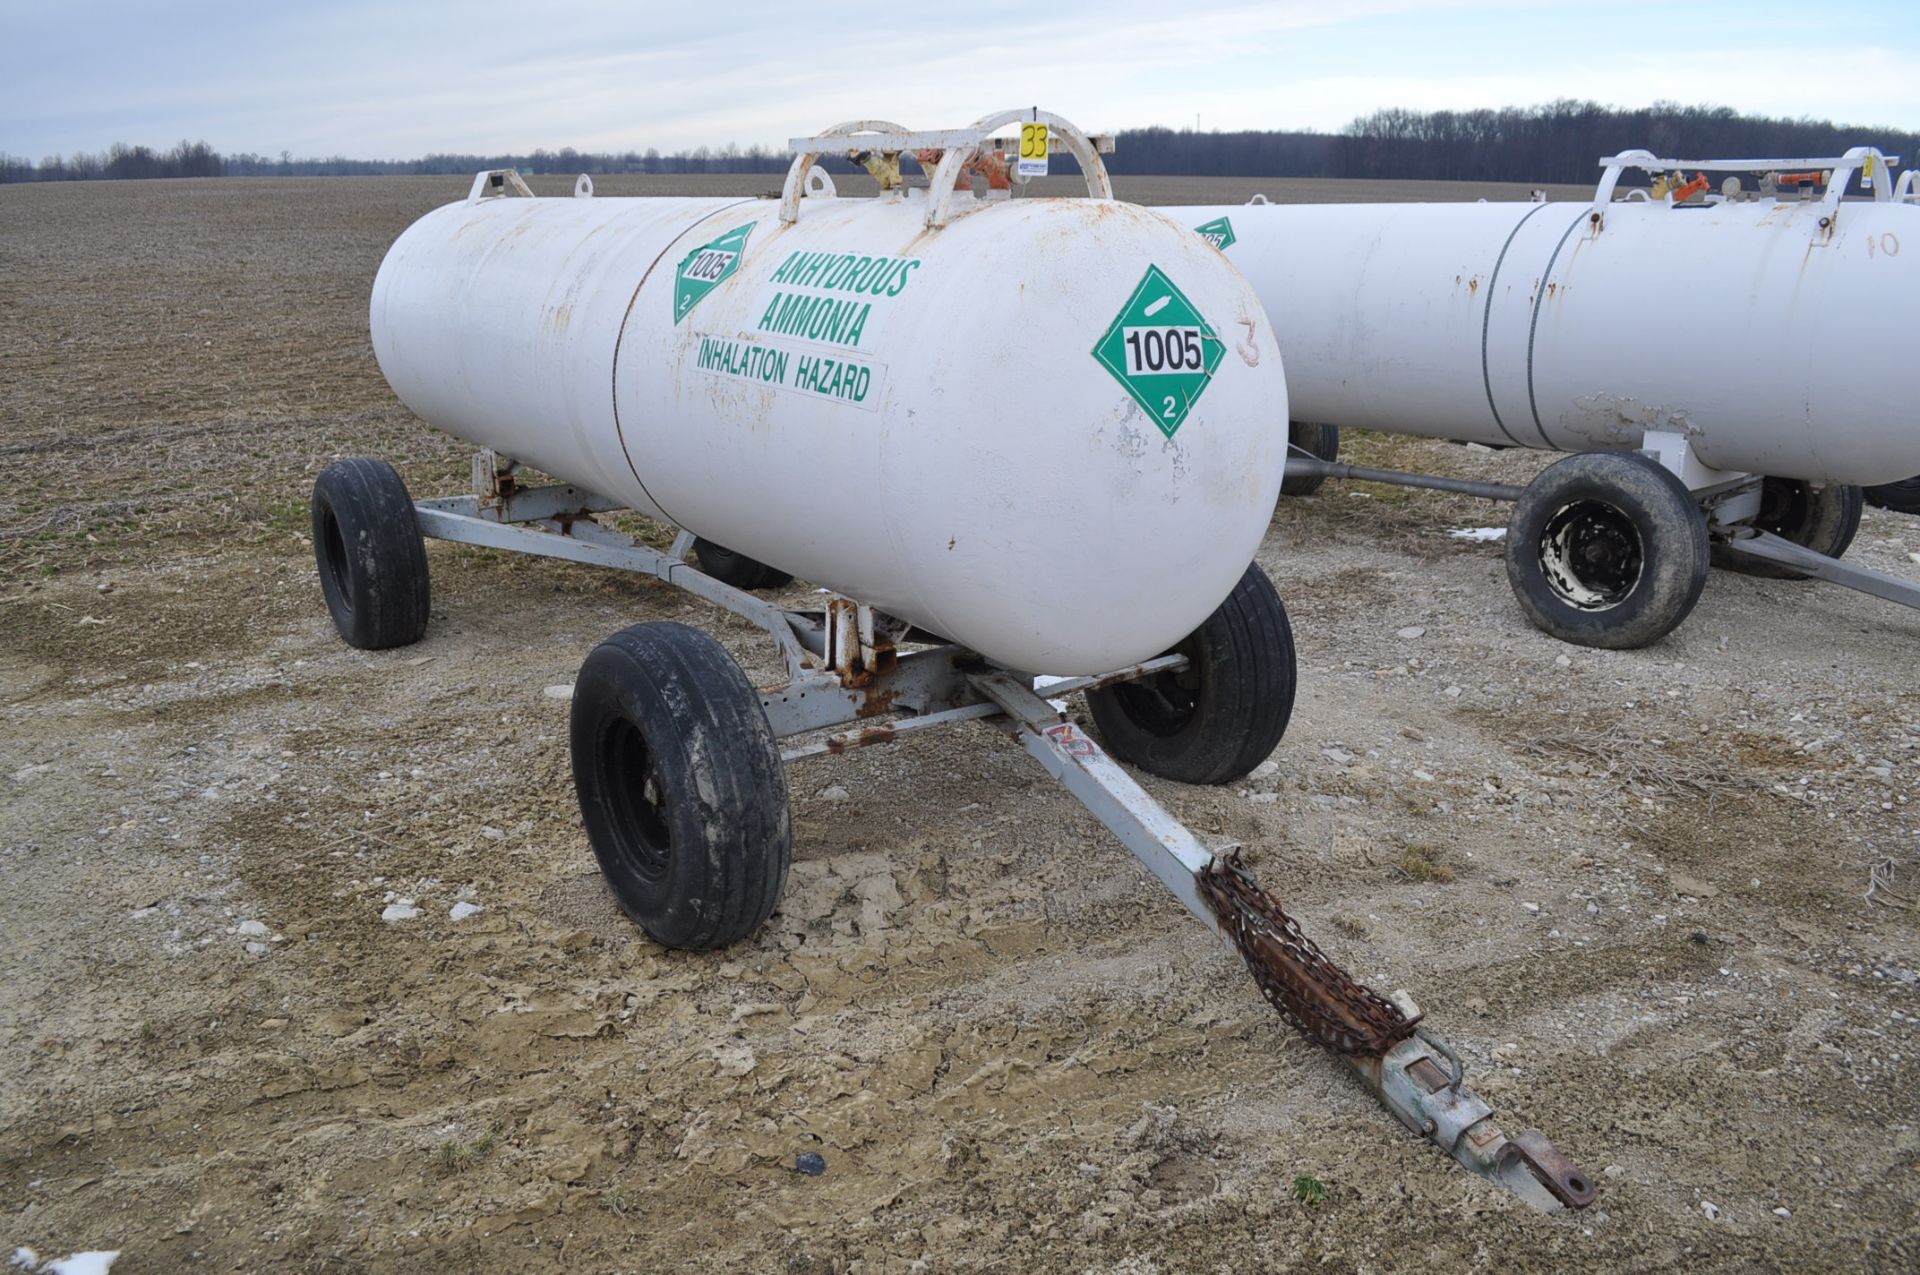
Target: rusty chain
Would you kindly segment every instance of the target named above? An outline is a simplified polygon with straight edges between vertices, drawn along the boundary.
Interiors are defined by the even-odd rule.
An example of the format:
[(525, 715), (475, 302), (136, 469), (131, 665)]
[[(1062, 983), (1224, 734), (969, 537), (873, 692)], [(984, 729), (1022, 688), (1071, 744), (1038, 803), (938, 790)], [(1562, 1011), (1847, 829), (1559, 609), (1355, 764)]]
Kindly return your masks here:
[(1357, 982), (1321, 952), (1273, 896), (1259, 888), (1237, 850), (1225, 858), (1217, 858), (1198, 874), (1199, 889), (1248, 967), (1263, 995), (1287, 1022), (1318, 1043), (1349, 1057), (1378, 1057), (1415, 1033), (1420, 1018), (1410, 1019), (1384, 997)]

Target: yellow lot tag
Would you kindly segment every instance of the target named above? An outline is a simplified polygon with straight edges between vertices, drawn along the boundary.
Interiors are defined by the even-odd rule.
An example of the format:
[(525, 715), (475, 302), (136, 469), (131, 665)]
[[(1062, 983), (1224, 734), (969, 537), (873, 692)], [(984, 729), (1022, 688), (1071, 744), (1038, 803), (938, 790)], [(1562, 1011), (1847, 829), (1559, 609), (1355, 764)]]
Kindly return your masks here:
[(1049, 128), (1045, 122), (1026, 122), (1021, 125), (1020, 148), (1017, 164), (1017, 173), (1021, 178), (1045, 176), (1048, 170)]

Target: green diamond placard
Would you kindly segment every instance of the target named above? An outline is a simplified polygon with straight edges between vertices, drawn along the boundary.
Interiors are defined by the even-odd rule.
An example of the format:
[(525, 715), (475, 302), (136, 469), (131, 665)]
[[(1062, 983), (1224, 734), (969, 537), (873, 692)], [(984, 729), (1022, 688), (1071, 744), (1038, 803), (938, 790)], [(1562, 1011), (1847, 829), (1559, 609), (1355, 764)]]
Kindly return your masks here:
[(1205, 239), (1217, 249), (1223, 250), (1231, 246), (1237, 241), (1228, 217), (1223, 216), (1195, 228), (1195, 232)]
[(1189, 300), (1156, 265), (1151, 267), (1091, 353), (1155, 421), (1165, 437), (1172, 438), (1208, 384), (1224, 356), (1224, 344)]
[(680, 322), (696, 304), (717, 286), (735, 273), (754, 223), (749, 223), (732, 230), (712, 241), (693, 250), (680, 262), (676, 273), (674, 297), (674, 323)]

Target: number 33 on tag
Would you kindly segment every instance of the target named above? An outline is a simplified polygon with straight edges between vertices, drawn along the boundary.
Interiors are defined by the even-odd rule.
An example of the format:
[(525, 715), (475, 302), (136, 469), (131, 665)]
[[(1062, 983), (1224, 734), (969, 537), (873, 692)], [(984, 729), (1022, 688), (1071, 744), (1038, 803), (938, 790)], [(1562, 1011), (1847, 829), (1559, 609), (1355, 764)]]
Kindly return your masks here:
[(1049, 129), (1045, 122), (1023, 122), (1021, 126), (1019, 154), (1017, 164), (1017, 175), (1023, 178), (1044, 176), (1048, 173)]

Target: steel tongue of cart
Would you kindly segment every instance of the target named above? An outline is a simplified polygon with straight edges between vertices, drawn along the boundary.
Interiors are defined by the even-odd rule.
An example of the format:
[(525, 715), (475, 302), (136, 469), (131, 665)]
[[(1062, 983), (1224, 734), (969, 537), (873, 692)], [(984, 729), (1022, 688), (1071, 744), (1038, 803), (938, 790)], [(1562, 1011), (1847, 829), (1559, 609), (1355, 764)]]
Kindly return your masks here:
[[(785, 609), (699, 569), (691, 559), (713, 560), (729, 575), (765, 581), (765, 567), (681, 533), (667, 552), (640, 543), (596, 520), (614, 503), (569, 485), (518, 487), (511, 467), (485, 452), (475, 460), (476, 494), (409, 502), (393, 471), (375, 461), (344, 461), (322, 476), (315, 518), (323, 581), (346, 605), (342, 634), (370, 604), (367, 576), (426, 574), (420, 536), (634, 572), (659, 579), (752, 622), (770, 637), (786, 665), (786, 683), (755, 691), (711, 637), (675, 624), (638, 624), (594, 651), (576, 686), (574, 766), (595, 848), (611, 880), (645, 881), (671, 839), (673, 793), (700, 785), (713, 758), (658, 733), (639, 750), (582, 726), (588, 684), (635, 658), (685, 666), (689, 652), (726, 662), (737, 703), (721, 705), (727, 681), (691, 681), (665, 690), (691, 736), (718, 707), (760, 717), (765, 739), (780, 742), (761, 785), (729, 787), (750, 820), (786, 822), (787, 795), (780, 765), (888, 742), (970, 720), (1006, 732), (1121, 840), (1194, 916), (1237, 948), (1264, 996), (1296, 1029), (1340, 1056), (1394, 1116), (1470, 1170), (1504, 1186), (1541, 1211), (1586, 1207), (1596, 1197), (1592, 1180), (1537, 1129), (1507, 1135), (1490, 1105), (1464, 1083), (1464, 1065), (1403, 991), (1388, 999), (1356, 982), (1318, 949), (1272, 895), (1260, 889), (1235, 846), (1210, 849), (1153, 798), (1066, 713), (1066, 697), (1083, 692), (1099, 712), (1129, 694), (1176, 713), (1208, 696), (1208, 628), (1245, 629), (1250, 622), (1287, 623), (1271, 585), (1255, 566), (1213, 619), (1179, 651), (1099, 676), (1035, 679), (911, 628), (850, 599), (831, 595), (821, 609)], [(341, 489), (370, 471), (387, 480), (388, 523), (402, 532), (361, 542), (372, 554), (329, 554)], [(1262, 650), (1285, 662), (1270, 680), (1291, 701), (1293, 652), (1290, 637)], [(1178, 762), (1156, 768), (1151, 752), (1130, 758), (1150, 770), (1181, 770)], [(769, 912), (780, 882), (759, 883)], [(410, 545), (404, 537), (406, 514), (418, 525)], [(677, 759), (688, 767), (682, 775), (660, 773)], [(612, 791), (622, 777), (638, 792)]]
[[(971, 720), (1007, 733), (1111, 830), (1195, 916), (1239, 951), (1265, 998), (1298, 1030), (1338, 1054), (1401, 1122), (1464, 1165), (1544, 1211), (1585, 1207), (1596, 1196), (1591, 1180), (1538, 1131), (1504, 1134), (1490, 1106), (1464, 1084), (1464, 1067), (1404, 992), (1388, 998), (1356, 982), (1321, 952), (1254, 877), (1235, 847), (1208, 848), (1131, 778), (1120, 762), (1184, 783), (1220, 783), (1245, 774), (1277, 745), (1292, 710), (1296, 659), (1285, 609), (1263, 570), (1252, 564), (1200, 628), (1158, 657), (1096, 675), (1040, 678), (838, 592), (817, 608), (783, 609), (750, 591), (788, 583), (785, 572), (682, 530), (666, 552), (634, 540), (599, 517), (636, 502), (573, 484), (522, 486), (515, 461), (485, 450), (475, 458), (473, 494), (414, 502), (391, 466), (368, 458), (336, 462), (316, 482), (312, 524), (322, 590), (341, 636), (366, 650), (405, 645), (423, 636), (430, 604), (425, 537), (640, 573), (681, 589), (752, 623), (770, 638), (786, 669), (783, 684), (757, 689), (714, 637), (680, 623), (638, 623), (599, 644), (575, 679), (570, 736), (573, 771), (588, 837), (616, 899), (651, 937), (669, 946), (713, 950), (746, 937), (775, 910), (793, 843), (786, 765)], [(1053, 115), (1006, 113), (966, 129), (919, 135), (866, 124), (853, 136), (800, 139), (785, 201), (791, 215), (819, 152), (857, 148), (869, 167), (893, 173), (901, 152), (933, 152), (936, 215), (963, 167), (977, 164), (998, 191), (995, 133), (1014, 123), (1058, 126), (1095, 187), (1104, 184), (1094, 143)], [(1067, 697), (1082, 693), (1106, 749), (1067, 716)]]

